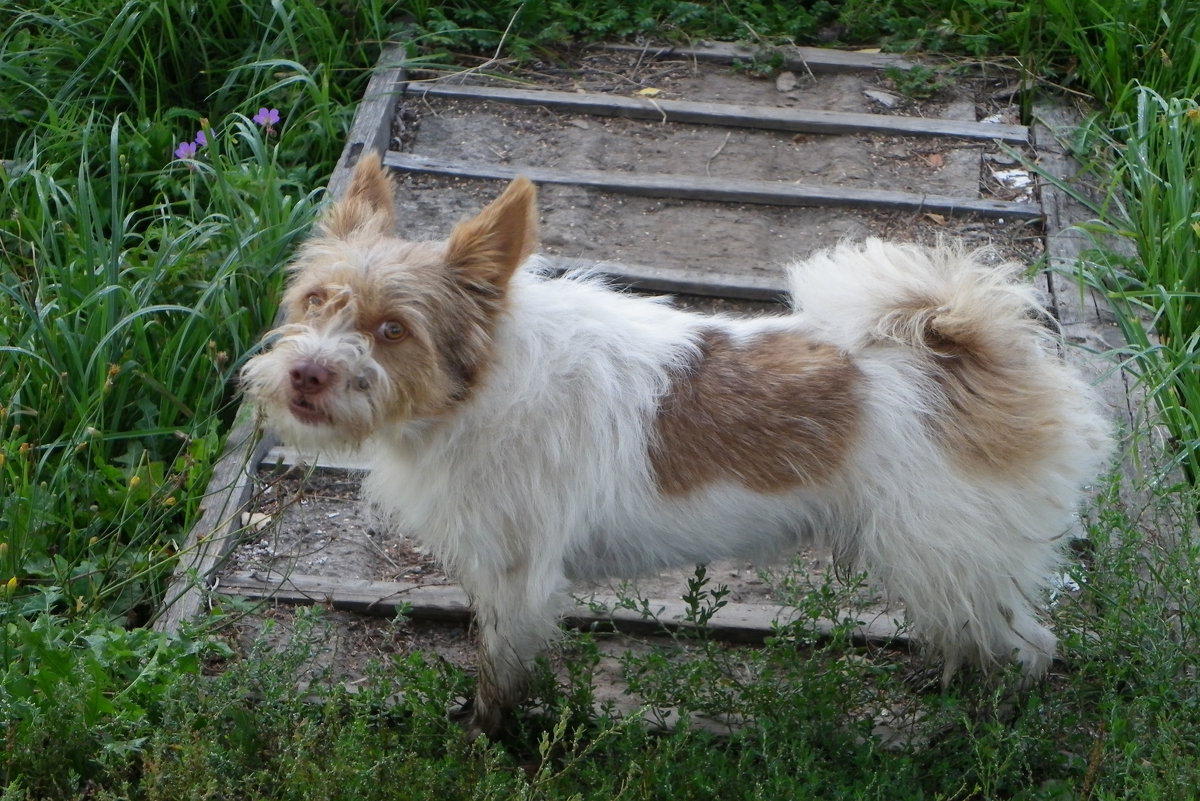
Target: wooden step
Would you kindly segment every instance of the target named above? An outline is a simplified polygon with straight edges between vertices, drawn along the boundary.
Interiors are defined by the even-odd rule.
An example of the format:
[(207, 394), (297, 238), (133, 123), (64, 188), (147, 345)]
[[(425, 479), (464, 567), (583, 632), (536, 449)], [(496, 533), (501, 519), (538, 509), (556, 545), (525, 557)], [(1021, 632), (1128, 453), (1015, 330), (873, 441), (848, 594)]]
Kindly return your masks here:
[(572, 185), (596, 190), (651, 197), (781, 206), (834, 206), (848, 208), (867, 208), (930, 212), (951, 216), (969, 214), (992, 218), (1040, 220), (1042, 213), (1039, 204), (861, 188), (825, 186), (753, 180), (735, 180), (698, 176), (613, 172), (598, 170), (564, 170), (527, 165), (513, 166), (486, 162), (472, 162), (390, 151), (383, 158), (385, 166), (401, 171), (471, 178), (507, 180), (523, 175), (536, 183)]
[(737, 62), (750, 63), (766, 59), (778, 59), (780, 68), (803, 74), (868, 70), (877, 71), (892, 68), (910, 71), (916, 64), (898, 54), (880, 52), (875, 50), (861, 51), (794, 46), (759, 48), (728, 42), (706, 42), (695, 46), (681, 46), (651, 47), (640, 45), (606, 44), (605, 49), (617, 52), (640, 52), (653, 59), (677, 58), (703, 62), (730, 64)]
[(596, 93), (576, 93), (548, 90), (533, 90), (501, 87), (412, 82), (408, 86), (407, 93), (420, 97), (462, 99), (544, 107), (555, 111), (643, 120), (832, 135), (841, 134), (867, 134), (951, 137), (970, 140), (999, 141), (1011, 144), (1027, 144), (1029, 139), (1028, 127), (1020, 125), (996, 124), (959, 120), (791, 108), (636, 97)]
[[(319, 604), (364, 615), (392, 617), (401, 612), (413, 618), (467, 624), (472, 612), (467, 594), (457, 585), (421, 585), (413, 583), (348, 579), (301, 574), (242, 571), (224, 575), (214, 592), (229, 596), (291, 604)], [(652, 614), (626, 608), (615, 595), (587, 595), (565, 614), (565, 622), (579, 628), (610, 627), (622, 632), (652, 634), (665, 631), (695, 630), (699, 627), (689, 619), (684, 602), (648, 598), (644, 605)], [(759, 643), (801, 618), (798, 609), (781, 605), (728, 603), (717, 610), (704, 628), (710, 636), (728, 642)], [(858, 644), (906, 645), (902, 612), (874, 613), (870, 619), (858, 619), (864, 613), (843, 609), (840, 620), (807, 620), (813, 634), (826, 637), (845, 629), (845, 620), (853, 620), (849, 638)]]

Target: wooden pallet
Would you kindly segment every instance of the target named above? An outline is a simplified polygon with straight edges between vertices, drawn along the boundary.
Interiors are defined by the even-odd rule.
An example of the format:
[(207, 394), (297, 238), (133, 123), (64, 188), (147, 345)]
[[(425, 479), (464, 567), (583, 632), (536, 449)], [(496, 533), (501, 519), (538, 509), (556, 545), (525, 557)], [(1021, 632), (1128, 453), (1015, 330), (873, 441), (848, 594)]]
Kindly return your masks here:
[[(385, 163), (396, 170), (434, 172), (463, 177), (508, 178), (522, 172), (537, 181), (667, 197), (779, 204), (862, 205), (1038, 219), (1044, 216), (1043, 204), (867, 191), (664, 175), (624, 175), (466, 162), (450, 163), (392, 149), (392, 114), (403, 91), (516, 104), (566, 104), (576, 113), (683, 119), (695, 124), (741, 124), (785, 130), (819, 130), (824, 134), (865, 126), (923, 136), (976, 138), (990, 135), (995, 141), (1050, 145), (1045, 131), (1036, 136), (1024, 127), (921, 121), (917, 131), (910, 120), (859, 120), (853, 117), (737, 107), (721, 109), (710, 104), (656, 103), (605, 96), (563, 97), (558, 93), (438, 86), (406, 87), (402, 48), (386, 49), (356, 116), (349, 140), (329, 184), (332, 197), (343, 192), (354, 164), (364, 151), (383, 150)], [(190, 534), (155, 627), (172, 632), (197, 615), (210, 592), (289, 603), (325, 603), (363, 613), (393, 613), (400, 601), (408, 601), (410, 615), (459, 621), (469, 613), (466, 598), (457, 588), (423, 588), (390, 583), (300, 575), (226, 575), (217, 586), (217, 567), (244, 533), (241, 516), (250, 497), (253, 477), (260, 464), (298, 461), (296, 455), (255, 434), (251, 415), (243, 411), (216, 472), (202, 518)], [(727, 275), (696, 276), (680, 270), (658, 270), (612, 262), (589, 265), (622, 284), (640, 288), (740, 299), (777, 300), (784, 295), (782, 283)], [(764, 610), (730, 605), (713, 623), (720, 636), (743, 641), (759, 639), (795, 612), (781, 607)], [(798, 50), (787, 55), (812, 71), (909, 66), (896, 57)], [(1049, 287), (1056, 305), (1077, 332), (1103, 324), (1087, 306), (1088, 300), (1053, 276)], [(1047, 242), (1052, 262), (1074, 259), (1072, 239), (1061, 232), (1069, 225), (1057, 199)], [(862, 624), (856, 634), (865, 642), (898, 642), (898, 621), (890, 618)], [(619, 628), (645, 625), (609, 602), (609, 612), (598, 617), (577, 609), (573, 614), (582, 625), (604, 621)], [(653, 624), (680, 625), (684, 613), (679, 604), (652, 598), (650, 606), (665, 610)], [(688, 51), (687, 58), (738, 58), (737, 49), (713, 47)], [(563, 271), (577, 265), (563, 258), (554, 264)]]

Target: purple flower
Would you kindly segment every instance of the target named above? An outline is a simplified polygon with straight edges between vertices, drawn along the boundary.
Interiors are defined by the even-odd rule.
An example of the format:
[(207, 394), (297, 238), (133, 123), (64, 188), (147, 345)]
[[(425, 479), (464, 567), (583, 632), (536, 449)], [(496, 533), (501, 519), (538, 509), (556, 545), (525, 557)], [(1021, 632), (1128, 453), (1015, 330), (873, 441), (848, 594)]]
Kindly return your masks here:
[(194, 141), (196, 145), (202, 147), (208, 144), (206, 136), (203, 130), (199, 130), (196, 134)]
[(175, 157), (179, 159), (189, 159), (195, 157), (198, 148), (196, 142), (181, 142), (174, 152)]
[(252, 117), (252, 121), (262, 126), (269, 128), (278, 123), (281, 119), (278, 109), (272, 108), (261, 107), (256, 114)]

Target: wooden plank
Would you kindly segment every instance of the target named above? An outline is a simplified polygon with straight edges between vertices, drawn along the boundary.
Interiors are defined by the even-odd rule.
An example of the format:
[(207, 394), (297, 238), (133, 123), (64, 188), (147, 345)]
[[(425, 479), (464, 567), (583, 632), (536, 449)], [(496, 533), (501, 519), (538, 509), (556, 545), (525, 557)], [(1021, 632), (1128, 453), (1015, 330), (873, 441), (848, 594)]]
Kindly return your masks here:
[(564, 92), (436, 83), (432, 84), (409, 84), (409, 91), (421, 96), (498, 102), (513, 105), (533, 105), (560, 111), (601, 116), (615, 116), (633, 119), (822, 134), (873, 134), (944, 137), (1023, 144), (1028, 143), (1029, 133), (1027, 126), (879, 114), (784, 108), (765, 106), (632, 97), (609, 94)]
[(152, 624), (156, 631), (177, 632), (182, 624), (194, 618), (201, 610), (204, 599), (201, 590), (232, 548), (238, 543), (242, 531), (240, 517), (252, 494), (254, 473), (263, 455), (275, 442), (268, 437), (259, 437), (254, 411), (244, 405), (239, 412), (237, 421), (227, 438), (224, 452), (214, 466), (205, 497), (200, 506), (200, 517), (189, 533), (166, 591), (164, 603), (157, 612)]
[[(391, 617), (403, 609), (411, 617), (445, 622), (468, 623), (471, 613), (468, 595), (460, 588), (450, 585), (420, 585), (411, 583), (340, 579), (315, 575), (239, 572), (224, 576), (215, 591), (228, 596), (295, 604), (320, 604), (355, 613)], [(648, 600), (653, 617), (622, 607), (615, 596), (594, 595), (579, 603), (565, 617), (566, 624), (581, 628), (608, 627), (628, 633), (660, 633), (664, 630), (695, 630), (697, 625), (687, 620), (687, 607), (679, 601)], [(776, 605), (730, 603), (717, 610), (705, 628), (713, 637), (730, 642), (758, 643), (799, 619), (798, 609)], [(851, 640), (860, 643), (904, 645), (907, 639), (900, 631), (904, 615), (890, 612), (856, 622), (851, 632)], [(828, 636), (844, 627), (840, 621), (811, 621), (816, 636)], [(845, 609), (844, 617), (857, 620), (863, 613)]]
[(756, 48), (725, 42), (707, 42), (693, 47), (650, 47), (634, 45), (608, 44), (604, 49), (627, 52), (641, 52), (650, 58), (658, 59), (675, 57), (698, 61), (728, 64), (738, 61), (767, 60), (777, 53), (781, 58), (784, 69), (804, 73), (815, 73), (860, 70), (881, 70), (891, 67), (907, 70), (914, 68), (915, 63), (897, 54), (794, 46), (790, 47)]
[(238, 571), (223, 576), (213, 592), (223, 595), (296, 604), (321, 604), (337, 609), (366, 615), (391, 617), (408, 605), (407, 613), (416, 618), (447, 622), (467, 622), (470, 617), (470, 604), (466, 593), (456, 586), (374, 581), (363, 579), (343, 579), (301, 574), (283, 574), (271, 572)]
[(352, 169), (362, 153), (374, 151), (382, 154), (389, 148), (391, 141), (391, 127), (397, 101), (400, 96), (406, 75), (403, 65), (406, 59), (406, 50), (402, 44), (387, 45), (383, 50), (357, 110), (345, 146), (328, 184), (327, 193), (332, 197), (340, 196), (348, 183)]
[(782, 275), (772, 278), (725, 274), (701, 273), (688, 269), (655, 267), (648, 265), (632, 265), (609, 261), (598, 261), (548, 256), (540, 256), (541, 261), (548, 266), (551, 275), (580, 270), (598, 273), (608, 278), (615, 285), (644, 291), (765, 302), (786, 302), (788, 298), (786, 283)]
[(367, 461), (352, 454), (332, 454), (304, 451), (282, 444), (278, 444), (265, 452), (258, 465), (263, 468), (271, 468), (277, 466), (287, 466), (291, 467), (306, 466), (316, 470), (332, 470), (350, 472), (366, 472), (369, 468)]
[(538, 183), (571, 185), (612, 192), (643, 196), (782, 206), (804, 206), (888, 209), (938, 213), (948, 215), (972, 214), (986, 217), (1016, 219), (1041, 219), (1041, 210), (1038, 204), (859, 188), (846, 188), (766, 181), (734, 180), (697, 176), (617, 173), (594, 170), (561, 170), (531, 166), (510, 166), (493, 163), (469, 162), (390, 151), (384, 155), (384, 164), (396, 170), (474, 178), (508, 180), (523, 175)]

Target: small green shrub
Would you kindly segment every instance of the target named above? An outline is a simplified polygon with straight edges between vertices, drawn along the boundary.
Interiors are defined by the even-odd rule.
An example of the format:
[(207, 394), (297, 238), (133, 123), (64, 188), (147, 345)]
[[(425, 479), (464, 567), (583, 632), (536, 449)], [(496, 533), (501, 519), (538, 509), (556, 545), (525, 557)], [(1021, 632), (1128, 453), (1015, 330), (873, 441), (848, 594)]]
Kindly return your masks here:
[(30, 797), (70, 798), (95, 782), (121, 781), (135, 776), (136, 759), (160, 722), (180, 677), (198, 674), (202, 656), (209, 647), (185, 638), (172, 639), (146, 629), (128, 629), (114, 625), (71, 623), (52, 613), (59, 600), (51, 590), (26, 598), (16, 614), (6, 615), (0, 667), (0, 717), (6, 728), (4, 758), (0, 763), (0, 785), (18, 784)]

